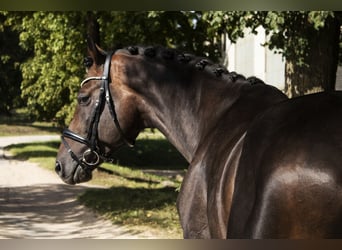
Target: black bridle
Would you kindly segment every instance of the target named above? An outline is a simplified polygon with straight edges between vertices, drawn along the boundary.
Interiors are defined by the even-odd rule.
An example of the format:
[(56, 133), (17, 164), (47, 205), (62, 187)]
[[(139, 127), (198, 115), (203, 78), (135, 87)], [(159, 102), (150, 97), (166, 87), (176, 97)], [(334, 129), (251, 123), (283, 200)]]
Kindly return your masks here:
[[(105, 60), (103, 74), (101, 77), (93, 76), (95, 77), (89, 77), (82, 81), (81, 87), (89, 81), (94, 80), (101, 80), (101, 83), (99, 96), (95, 103), (95, 107), (92, 114), (88, 131), (87, 137), (85, 138), (72, 131), (67, 128), (62, 132), (61, 138), (63, 143), (73, 160), (77, 162), (79, 166), (86, 170), (93, 170), (100, 162), (100, 158), (104, 161), (108, 161), (112, 162), (114, 160), (103, 154), (98, 146), (98, 126), (100, 118), (106, 104), (107, 104), (115, 125), (120, 134), (121, 137), (125, 144), (131, 147), (134, 147), (134, 142), (130, 142), (126, 137), (119, 123), (115, 110), (115, 106), (111, 95), (109, 86), (110, 82), (109, 77), (110, 66), (111, 60), (113, 53), (108, 53)], [(72, 150), (65, 138), (68, 138), (75, 141), (85, 145), (89, 148), (83, 153), (81, 158), (77, 157), (76, 155)]]

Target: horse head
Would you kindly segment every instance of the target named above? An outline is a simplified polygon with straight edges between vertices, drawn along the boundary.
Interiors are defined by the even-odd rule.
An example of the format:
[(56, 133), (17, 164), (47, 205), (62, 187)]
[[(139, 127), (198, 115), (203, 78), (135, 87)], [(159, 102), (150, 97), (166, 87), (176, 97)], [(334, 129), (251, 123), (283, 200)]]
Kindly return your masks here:
[(124, 67), (120, 55), (116, 55), (106, 52), (101, 49), (90, 40), (88, 42), (88, 56), (84, 61), (87, 71), (86, 79), (82, 83), (77, 98), (78, 103), (72, 120), (68, 128), (63, 131), (62, 140), (57, 157), (55, 170), (65, 183), (72, 184), (89, 181), (92, 177), (92, 171), (100, 164), (104, 161), (109, 159), (110, 154), (121, 146), (125, 144), (132, 146), (136, 137), (141, 129), (135, 96), (125, 85), (125, 80)]

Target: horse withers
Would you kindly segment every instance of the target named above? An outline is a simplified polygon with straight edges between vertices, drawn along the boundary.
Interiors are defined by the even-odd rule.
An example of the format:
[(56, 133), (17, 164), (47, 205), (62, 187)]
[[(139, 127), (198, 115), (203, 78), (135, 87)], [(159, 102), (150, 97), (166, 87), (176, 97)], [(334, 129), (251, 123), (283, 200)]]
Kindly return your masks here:
[(158, 128), (189, 162), (188, 170), (182, 184), (177, 202), (177, 206), (185, 238), (342, 238), (342, 199), (341, 195), (342, 173), (342, 95), (338, 92), (315, 94), (290, 100), (278, 90), (256, 78), (247, 78), (214, 64), (209, 60), (170, 49), (158, 47), (129, 47), (110, 54), (102, 51), (90, 41), (87, 63), (87, 78), (82, 82), (78, 97), (78, 104), (69, 128), (64, 131), (56, 163), (56, 171), (67, 184), (74, 184), (90, 180), (94, 169), (102, 162), (108, 160), (112, 152), (122, 145), (132, 146), (139, 132), (146, 128)]

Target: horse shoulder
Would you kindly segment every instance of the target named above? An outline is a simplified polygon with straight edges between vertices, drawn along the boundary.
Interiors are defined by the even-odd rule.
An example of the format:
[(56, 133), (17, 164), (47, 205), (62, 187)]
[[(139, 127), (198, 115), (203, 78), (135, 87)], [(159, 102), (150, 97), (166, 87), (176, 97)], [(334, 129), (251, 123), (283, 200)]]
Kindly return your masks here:
[(181, 189), (177, 201), (177, 207), (180, 218), (181, 225), (183, 229), (183, 234), (184, 238), (210, 238), (210, 234), (208, 226), (207, 205), (207, 186), (204, 180), (206, 179), (203, 165), (200, 160), (194, 160), (190, 165), (182, 183)]
[(233, 145), (229, 146), (227, 157), (220, 163), (213, 161), (210, 165), (215, 172), (210, 174), (208, 180), (208, 207), (209, 225), (212, 238), (226, 238), (228, 228), (227, 227), (230, 214), (231, 207), (234, 190), (236, 172), (240, 158), (245, 135), (245, 132)]
[[(228, 220), (229, 216), (232, 197), (234, 189), (234, 182), (236, 170), (238, 164), (244, 138), (245, 134), (242, 134), (233, 145), (221, 145), (220, 149), (215, 148), (216, 154), (210, 152), (207, 158), (208, 150), (199, 150), (198, 155), (191, 164), (183, 181), (181, 191), (177, 203), (185, 238), (226, 238)], [(226, 152), (228, 147), (229, 155), (222, 158), (222, 151)], [(203, 155), (199, 152), (205, 152)]]

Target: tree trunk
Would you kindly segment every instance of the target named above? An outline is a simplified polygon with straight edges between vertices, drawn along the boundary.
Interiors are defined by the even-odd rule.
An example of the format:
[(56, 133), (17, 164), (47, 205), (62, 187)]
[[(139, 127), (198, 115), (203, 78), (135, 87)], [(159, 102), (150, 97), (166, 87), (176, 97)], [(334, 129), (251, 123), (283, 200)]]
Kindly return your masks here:
[(285, 73), (285, 92), (289, 97), (293, 97), (307, 94), (322, 91), (335, 90), (336, 74), (339, 55), (339, 46), (340, 26), (339, 19), (330, 17), (326, 20), (325, 26), (322, 28), (318, 32), (312, 28), (308, 28), (302, 31), (308, 33), (309, 40), (308, 43), (308, 52), (304, 62), (309, 66), (300, 66), (296, 64), (298, 58), (286, 58)]

